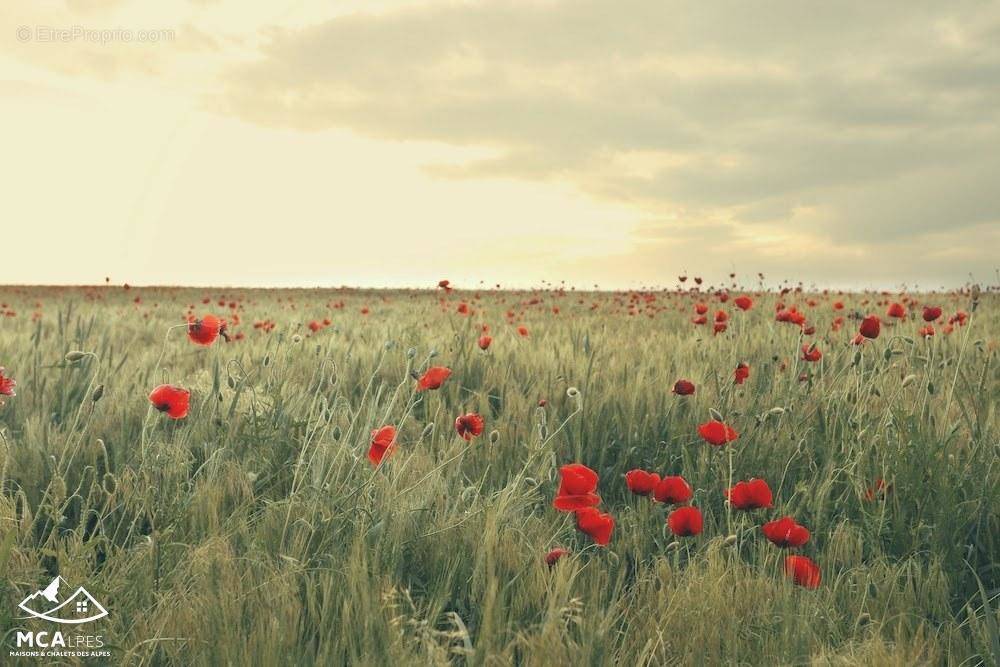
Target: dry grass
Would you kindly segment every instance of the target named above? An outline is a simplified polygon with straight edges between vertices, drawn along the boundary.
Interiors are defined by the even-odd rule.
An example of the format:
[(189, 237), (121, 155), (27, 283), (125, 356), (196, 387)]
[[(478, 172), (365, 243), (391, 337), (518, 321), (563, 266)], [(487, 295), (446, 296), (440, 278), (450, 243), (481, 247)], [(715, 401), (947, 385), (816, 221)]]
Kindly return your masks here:
[[(901, 323), (861, 350), (849, 344), (856, 322), (830, 333), (833, 312), (825, 296), (809, 313), (820, 333), (804, 340), (796, 327), (773, 321), (774, 295), (761, 295), (750, 313), (733, 312), (729, 331), (718, 336), (689, 324), (690, 296), (660, 293), (655, 318), (616, 313), (615, 295), (494, 294), (453, 293), (443, 311), (437, 293), (227, 290), (239, 304), (246, 340), (196, 349), (175, 326), (189, 303), (199, 312), (229, 310), (200, 304), (204, 290), (4, 289), (0, 294), (20, 315), (0, 320), (0, 363), (18, 380), (17, 395), (0, 408), (0, 598), (0, 636), (32, 625), (14, 614), (17, 602), (56, 572), (93, 592), (111, 611), (98, 625), (121, 664), (233, 665), (390, 664), (658, 665), (675, 664), (846, 665), (997, 664), (1000, 531), (998, 313), (996, 297), (984, 295), (967, 325), (926, 341), (914, 338), (918, 322)], [(610, 548), (596, 548), (550, 505), (559, 464), (582, 461), (601, 474), (600, 493), (618, 523)], [(635, 467), (687, 476), (705, 516), (705, 532), (669, 552), (662, 507), (628, 494), (621, 475)], [(764, 477), (775, 491), (776, 509), (747, 517), (728, 511), (721, 496), (731, 474), (729, 456), (700, 442), (694, 429), (714, 407), (742, 432), (731, 459), (734, 478)], [(780, 575), (780, 555), (756, 529), (762, 518), (788, 513), (811, 528), (814, 537), (804, 550), (824, 568), (819, 590), (797, 589)], [(192, 414), (176, 424), (150, 408), (145, 395), (159, 382), (176, 382), (192, 389)], [(400, 448), (377, 472), (365, 458), (370, 430), (387, 422), (400, 426)], [(410, 372), (426, 367), (434, 354), (455, 373), (440, 391), (415, 394)], [(498, 437), (464, 442), (451, 427), (455, 415), (478, 410)], [(825, 355), (806, 369), (799, 352), (802, 341), (816, 339)], [(494, 345), (485, 355), (475, 345), (481, 321), (493, 325)], [(867, 502), (864, 492), (881, 476), (893, 485), (886, 498)], [(681, 399), (668, 390), (682, 376), (698, 384), (697, 395)], [(932, 295), (949, 312), (971, 306), (966, 295)], [(554, 545), (574, 551), (550, 571), (541, 558)], [(737, 361), (750, 362), (752, 378), (740, 388), (731, 383)], [(512, 308), (531, 330), (521, 339), (503, 315)], [(310, 336), (305, 323), (328, 316), (334, 324)], [(479, 312), (468, 318), (453, 312), (463, 297)], [(249, 326), (267, 317), (279, 324), (269, 335)], [(844, 297), (851, 314), (872, 294)], [(94, 353), (72, 364), (63, 359), (69, 349)], [(89, 397), (98, 383), (106, 390), (96, 405)], [(32, 322), (35, 301), (45, 316)]]

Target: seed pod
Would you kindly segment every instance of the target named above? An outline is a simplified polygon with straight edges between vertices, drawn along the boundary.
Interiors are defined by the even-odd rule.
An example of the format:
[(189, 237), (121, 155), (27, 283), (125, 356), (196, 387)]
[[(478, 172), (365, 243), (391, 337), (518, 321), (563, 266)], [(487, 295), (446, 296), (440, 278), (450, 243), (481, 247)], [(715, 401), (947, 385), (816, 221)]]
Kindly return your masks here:
[(95, 403), (99, 401), (103, 397), (105, 389), (104, 384), (98, 384), (92, 393), (91, 398), (92, 402)]
[(117, 481), (115, 477), (112, 473), (108, 472), (103, 476), (102, 482), (102, 486), (105, 492), (109, 495), (114, 495), (117, 490)]
[(66, 362), (74, 363), (82, 359), (87, 356), (87, 353), (77, 350), (66, 353), (65, 358)]

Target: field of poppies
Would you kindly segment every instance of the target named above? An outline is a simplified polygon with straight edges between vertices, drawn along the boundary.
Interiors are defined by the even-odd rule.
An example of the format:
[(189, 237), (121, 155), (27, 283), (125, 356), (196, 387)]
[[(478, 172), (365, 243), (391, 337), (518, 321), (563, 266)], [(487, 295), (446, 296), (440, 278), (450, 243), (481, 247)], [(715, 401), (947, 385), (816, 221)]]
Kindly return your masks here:
[(450, 285), (413, 291), (0, 287), (0, 627), (5, 659), (16, 631), (45, 626), (22, 617), (17, 603), (57, 574), (100, 599), (110, 614), (88, 627), (112, 649), (115, 664), (226, 665), (455, 664), (600, 665), (735, 664), (1000, 665), (1000, 363), (1000, 314), (996, 290), (973, 287), (949, 293), (864, 293), (709, 286), (686, 278), (669, 291), (584, 293), (556, 287), (520, 292)]

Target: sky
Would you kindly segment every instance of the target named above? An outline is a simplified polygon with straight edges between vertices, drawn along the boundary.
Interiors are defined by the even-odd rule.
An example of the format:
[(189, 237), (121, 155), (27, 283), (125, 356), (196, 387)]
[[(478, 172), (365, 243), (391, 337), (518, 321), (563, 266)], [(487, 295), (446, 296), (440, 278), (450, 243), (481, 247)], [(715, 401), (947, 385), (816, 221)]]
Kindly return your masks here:
[(400, 1), (388, 0), (174, 0), (5, 0), (0, 6), (0, 211), (3, 231), (0, 283), (104, 283), (275, 286), (431, 286), (444, 277), (459, 285), (533, 286), (545, 281), (615, 289), (675, 285), (679, 274), (754, 283), (759, 271), (770, 284), (786, 279), (823, 287), (932, 288), (998, 280), (1000, 240), (1000, 3), (973, 1), (682, 3), (663, 0)]

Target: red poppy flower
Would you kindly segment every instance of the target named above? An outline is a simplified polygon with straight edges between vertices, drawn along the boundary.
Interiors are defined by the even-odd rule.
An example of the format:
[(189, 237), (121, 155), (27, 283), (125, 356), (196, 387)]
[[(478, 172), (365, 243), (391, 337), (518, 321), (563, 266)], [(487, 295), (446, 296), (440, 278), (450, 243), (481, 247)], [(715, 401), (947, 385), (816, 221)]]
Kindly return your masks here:
[(11, 397), (15, 396), (14, 388), (17, 382), (5, 375), (5, 368), (0, 367), (0, 395), (11, 396)]
[(478, 340), (478, 345), (481, 350), (487, 350), (490, 346), (493, 340), (491, 336), (487, 335), (482, 335)]
[(785, 558), (784, 565), (785, 574), (792, 579), (795, 584), (810, 589), (817, 589), (821, 580), (821, 573), (818, 565), (808, 557), (797, 555), (790, 555)]
[(734, 304), (743, 311), (747, 311), (751, 309), (753, 305), (753, 302), (751, 298), (747, 296), (740, 296), (734, 299)]
[(529, 334), (527, 327), (522, 325), (523, 326), (518, 326), (517, 331), (519, 335), (523, 337), (527, 337)]
[(922, 317), (925, 322), (933, 322), (940, 318), (942, 314), (942, 308), (934, 306), (924, 306)]
[(443, 279), (438, 282), (438, 287), (442, 289), (446, 289), (446, 290), (450, 288), (450, 281), (446, 279)]
[(870, 315), (864, 318), (860, 326), (859, 333), (864, 337), (870, 339), (874, 339), (878, 337), (880, 332), (880, 319), (875, 315)]
[(924, 338), (927, 338), (935, 335), (935, 328), (930, 324), (928, 324), (920, 328), (917, 332), (918, 335)]
[(468, 303), (463, 302), (458, 305), (457, 310), (458, 313), (463, 315), (468, 314), (469, 310)]
[(764, 479), (752, 479), (748, 481), (741, 481), (723, 493), (733, 507), (740, 510), (748, 510), (773, 507), (773, 493)]
[(693, 493), (692, 488), (684, 478), (680, 476), (665, 476), (656, 485), (653, 490), (654, 499), (658, 502), (669, 504), (678, 504), (686, 502), (692, 497)]
[(557, 494), (553, 501), (553, 506), (560, 511), (574, 511), (582, 508), (597, 506), (601, 501), (600, 496), (595, 493), (599, 479), (597, 473), (583, 464), (569, 464), (561, 467), (559, 471), (561, 479)]
[(761, 528), (766, 538), (780, 548), (799, 547), (807, 543), (810, 537), (810, 531), (787, 516), (780, 519), (766, 523)]
[(370, 448), (368, 453), (368, 457), (371, 463), (375, 466), (379, 466), (386, 457), (394, 450), (396, 442), (396, 429), (391, 424), (371, 431), (371, 435)]
[(727, 329), (727, 324), (724, 322), (717, 321), (713, 323), (713, 333), (716, 335), (725, 332)]
[(838, 310), (842, 310), (844, 309), (844, 305), (842, 301), (837, 301), (833, 303), (833, 309)]
[(685, 506), (676, 509), (668, 515), (667, 520), (669, 528), (674, 535), (680, 537), (694, 536), (700, 534), (703, 529), (703, 516), (699, 509), (689, 506)]
[(851, 340), (852, 345), (863, 345), (866, 339), (859, 331)]
[(734, 373), (734, 384), (741, 385), (749, 378), (750, 372), (750, 367), (746, 363), (740, 362), (736, 367)]
[(718, 420), (713, 420), (699, 425), (698, 430), (700, 436), (708, 443), (715, 446), (720, 446), (732, 441), (738, 440), (739, 435), (733, 428)]
[(811, 344), (802, 344), (802, 360), (809, 362), (815, 362), (821, 360), (822, 354), (818, 347), (813, 343)]
[(676, 382), (672, 391), (675, 394), (685, 396), (694, 394), (696, 390), (695, 386), (692, 382), (682, 379)]
[(454, 424), (456, 430), (461, 437), (470, 442), (472, 437), (481, 435), (484, 429), (484, 418), (474, 412), (457, 417)]
[(554, 566), (562, 557), (569, 554), (569, 550), (562, 548), (555, 548), (546, 553), (545, 560), (546, 564), (550, 567)]
[(609, 543), (615, 524), (613, 517), (609, 514), (601, 512), (595, 507), (586, 507), (575, 511), (577, 529), (591, 537), (598, 546), (605, 546)]
[(695, 306), (695, 310), (698, 315), (705, 315), (708, 310), (708, 306), (703, 303), (697, 303)]
[(714, 317), (715, 322), (724, 322), (728, 321), (728, 313), (723, 310), (718, 310)]
[(886, 484), (882, 478), (877, 478), (873, 488), (868, 488), (865, 493), (865, 500), (874, 501), (877, 495), (885, 496), (887, 494), (892, 491), (892, 486)]
[(439, 389), (452, 373), (451, 369), (446, 367), (430, 367), (418, 381), (417, 387), (417, 391), (434, 390)]
[(627, 487), (633, 494), (638, 495), (647, 496), (654, 491), (654, 487), (660, 482), (660, 477), (657, 473), (652, 473), (639, 469), (633, 469), (625, 474), (625, 479)]
[(224, 326), (221, 320), (213, 315), (209, 314), (200, 319), (189, 319), (187, 330), (187, 334), (190, 340), (197, 344), (205, 346), (210, 346), (218, 337)]
[(707, 323), (707, 319), (705, 315), (701, 315), (696, 317), (691, 320), (693, 324), (699, 325), (703, 325)]
[(894, 302), (888, 307), (887, 312), (887, 316), (900, 319), (906, 317), (906, 311), (903, 305), (897, 302)]
[(171, 419), (182, 419), (187, 416), (189, 408), (190, 395), (189, 391), (177, 386), (164, 384), (157, 387), (150, 393), (149, 399), (156, 409), (167, 414)]

